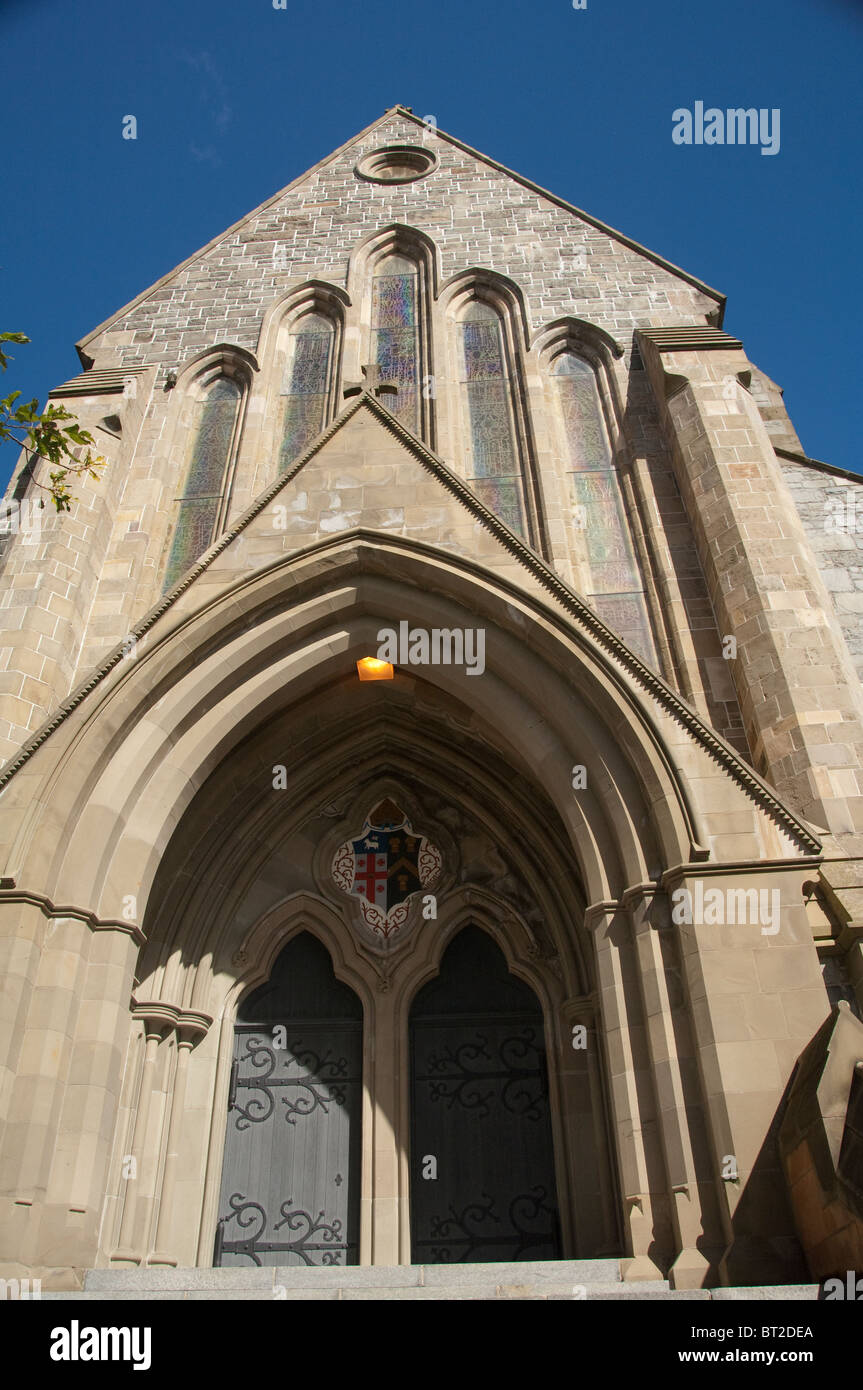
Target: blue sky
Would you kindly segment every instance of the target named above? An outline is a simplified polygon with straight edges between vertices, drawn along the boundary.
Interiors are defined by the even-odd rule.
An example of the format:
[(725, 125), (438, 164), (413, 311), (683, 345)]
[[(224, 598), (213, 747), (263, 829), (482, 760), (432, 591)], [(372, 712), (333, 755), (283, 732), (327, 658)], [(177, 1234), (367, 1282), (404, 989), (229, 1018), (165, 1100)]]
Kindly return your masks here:
[[(860, 248), (863, 0), (724, 0), (591, 0), (579, 11), (568, 0), (436, 0), (435, 4), (385, 0), (289, 0), (283, 11), (267, 0), (4, 0), (0, 12), (0, 52), (7, 137), (0, 258), (3, 329), (27, 332), (33, 345), (18, 348), (2, 386), (43, 400), (49, 388), (80, 370), (73, 343), (148, 285), (397, 102), (435, 117), (441, 127), (607, 222), (728, 295), (725, 328), (742, 337), (751, 359), (785, 388), (787, 406), (809, 455), (862, 473), (856, 403), (859, 399), (857, 260)], [(781, 109), (781, 146), (773, 157), (754, 147), (674, 145), (671, 112), (701, 100), (708, 106)], [(3, 486), (15, 463), (14, 451), (4, 445), (0, 459)], [(122, 119), (137, 116), (138, 140), (122, 139)]]

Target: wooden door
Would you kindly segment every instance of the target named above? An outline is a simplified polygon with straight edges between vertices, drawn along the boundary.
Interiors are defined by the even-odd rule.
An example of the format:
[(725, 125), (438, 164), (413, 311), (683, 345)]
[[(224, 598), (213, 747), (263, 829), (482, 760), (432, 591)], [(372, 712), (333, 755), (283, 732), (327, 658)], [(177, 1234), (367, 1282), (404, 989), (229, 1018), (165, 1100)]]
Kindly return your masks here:
[(362, 1094), (362, 1022), (360, 1002), (350, 989), (335, 980), (329, 955), (316, 939), (305, 933), (292, 940), (279, 957), (270, 980), (241, 1004), (236, 1027), (219, 1216), (214, 1263), (227, 1266), (270, 1265), (341, 1265), (358, 1263), (361, 1098)]
[(483, 931), (470, 927), (458, 935), (445, 953), (439, 977), (420, 990), (411, 1012), (411, 1091), (412, 1113), (411, 1180), (412, 1257), (414, 1263), (481, 1262), (561, 1258), (542, 1013), (531, 989), (508, 973), (503, 954)]

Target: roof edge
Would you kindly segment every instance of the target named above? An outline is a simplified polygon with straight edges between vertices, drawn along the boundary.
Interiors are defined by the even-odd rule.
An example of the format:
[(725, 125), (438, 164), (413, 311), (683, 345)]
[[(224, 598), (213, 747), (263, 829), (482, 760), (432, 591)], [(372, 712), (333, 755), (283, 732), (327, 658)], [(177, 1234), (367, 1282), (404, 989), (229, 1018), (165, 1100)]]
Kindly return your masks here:
[[(435, 132), (473, 157), (507, 175), (522, 185), (567, 211), (573, 213), (601, 231), (654, 262), (716, 300), (720, 307), (720, 328), (727, 296), (630, 237), (524, 176), (470, 146), (465, 142), (438, 127)], [(392, 110), (412, 120), (426, 130), (428, 125), (409, 108), (397, 107)]]
[[(309, 176), (325, 166), (357, 141), (362, 139), (394, 114), (412, 121), (424, 131), (429, 126), (409, 108), (399, 105), (386, 110), (382, 115), (344, 142), (242, 217), (219, 233), (76, 341), (75, 347), (83, 366), (88, 367), (94, 360), (86, 351), (87, 345), (119, 318), (130, 312), (173, 277), (239, 229), (254, 216), (265, 210)], [(506, 175), (528, 189), (574, 215), (683, 280), (715, 300), (719, 306), (719, 328), (722, 322), (726, 303), (726, 295), (616, 229), (443, 130), (436, 126), (436, 135), (483, 163)]]
[(307, 169), (228, 227), (224, 229), (120, 308), (76, 342), (75, 347), (82, 360), (93, 361), (85, 351), (86, 345), (113, 323), (118, 318), (129, 312), (141, 303), (151, 294), (163, 286), (175, 275), (186, 268), (218, 244), (223, 239), (238, 230), (253, 217), (266, 209), (309, 176), (325, 166), (358, 140), (363, 138), (400, 108), (392, 108)]
[(837, 466), (810, 457), (802, 453), (774, 446), (774, 452), (778, 458), (790, 461), (834, 476), (838, 476), (863, 485), (863, 474), (855, 473)]

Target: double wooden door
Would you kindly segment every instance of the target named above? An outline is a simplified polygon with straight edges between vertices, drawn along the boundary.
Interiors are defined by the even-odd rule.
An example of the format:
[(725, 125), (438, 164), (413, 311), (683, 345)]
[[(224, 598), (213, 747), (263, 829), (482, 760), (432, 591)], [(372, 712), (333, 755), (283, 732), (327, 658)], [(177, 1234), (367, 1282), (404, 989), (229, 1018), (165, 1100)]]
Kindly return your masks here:
[[(439, 976), (419, 991), (410, 1014), (409, 1057), (401, 1059), (409, 1071), (411, 1112), (409, 1143), (411, 1183), (411, 1256), (414, 1263), (501, 1261), (556, 1258), (561, 1256), (542, 1013), (533, 992), (509, 973), (503, 955), (484, 932), (468, 927), (448, 946)], [(327, 950), (305, 932), (292, 940), (279, 957), (270, 980), (243, 1002), (236, 1026), (215, 1260), (216, 1265), (345, 1265), (358, 1263), (363, 1079), (362, 1010), (355, 993), (335, 979)]]

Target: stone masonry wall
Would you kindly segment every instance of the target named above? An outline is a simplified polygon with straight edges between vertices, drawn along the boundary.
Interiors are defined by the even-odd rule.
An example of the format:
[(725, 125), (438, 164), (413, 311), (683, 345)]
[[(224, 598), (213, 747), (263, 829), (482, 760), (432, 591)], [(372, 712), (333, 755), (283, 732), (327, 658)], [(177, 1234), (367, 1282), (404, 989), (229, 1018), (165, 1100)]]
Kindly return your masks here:
[[(214, 343), (228, 341), (255, 351), (262, 314), (290, 284), (315, 277), (346, 287), (349, 257), (362, 238), (395, 222), (426, 231), (440, 247), (442, 280), (473, 265), (491, 269), (514, 279), (522, 290), (533, 328), (565, 314), (580, 315), (628, 341), (635, 326), (703, 319), (717, 308), (715, 300), (606, 234), (402, 116), (394, 114), (274, 200), (175, 275), (160, 284), (87, 347), (99, 368), (116, 361), (173, 366)], [(363, 154), (392, 140), (424, 144), (440, 158), (438, 169), (416, 182), (392, 186), (358, 180), (353, 169)], [(278, 248), (284, 248), (283, 268), (275, 269)]]
[[(506, 276), (523, 298), (529, 349), (523, 347), (526, 397), (549, 525), (551, 565), (580, 589), (555, 423), (543, 405), (542, 366), (532, 340), (542, 327), (566, 315), (612, 334), (625, 354), (609, 364), (611, 388), (616, 395), (622, 457), (632, 461), (624, 496), (655, 625), (661, 672), (717, 730), (748, 755), (740, 709), (724, 663), (713, 609), (650, 393), (631, 344), (636, 327), (706, 323), (717, 311), (716, 299), (644, 255), (395, 111), (151, 289), (132, 307), (83, 342), (96, 368), (145, 366), (151, 388), (133, 447), (120, 450), (114, 462), (110, 506), (100, 508), (90, 553), (78, 556), (80, 615), (71, 642), (61, 639), (65, 659), (41, 678), (40, 698), (11, 711), (0, 757), (18, 745), (158, 600), (188, 449), (177, 427), (181, 390), (165, 390), (168, 371), (182, 370), (198, 353), (223, 343), (258, 352), (265, 314), (287, 291), (313, 278), (351, 291), (355, 301), (347, 311), (345, 379), (356, 378), (367, 327), (351, 276), (352, 259), (365, 238), (394, 223), (423, 231), (437, 247), (439, 281), (478, 266)], [(254, 378), (236, 467), (230, 523), (273, 478), (277, 465), (264, 402), (272, 399), (273, 354), (266, 353)], [(363, 182), (353, 171), (364, 154), (393, 140), (425, 145), (439, 159), (439, 168), (416, 182), (398, 185)], [(442, 381), (439, 421), (450, 411), (445, 462), (464, 474), (457, 414), (449, 402), (457, 387)], [(443, 326), (437, 321), (433, 372), (446, 372)], [(54, 546), (65, 545), (54, 527), (39, 564), (50, 571)], [(81, 397), (66, 403), (89, 422)], [(93, 410), (113, 408), (111, 397), (101, 397)], [(78, 523), (77, 507), (67, 521), (70, 536)], [(20, 557), (25, 573), (34, 565), (31, 554)], [(7, 644), (0, 630), (0, 655)]]
[(856, 480), (806, 465), (781, 459), (782, 471), (793, 498), (819, 567), (822, 579), (831, 597), (836, 615), (857, 670), (863, 681), (863, 479)]

